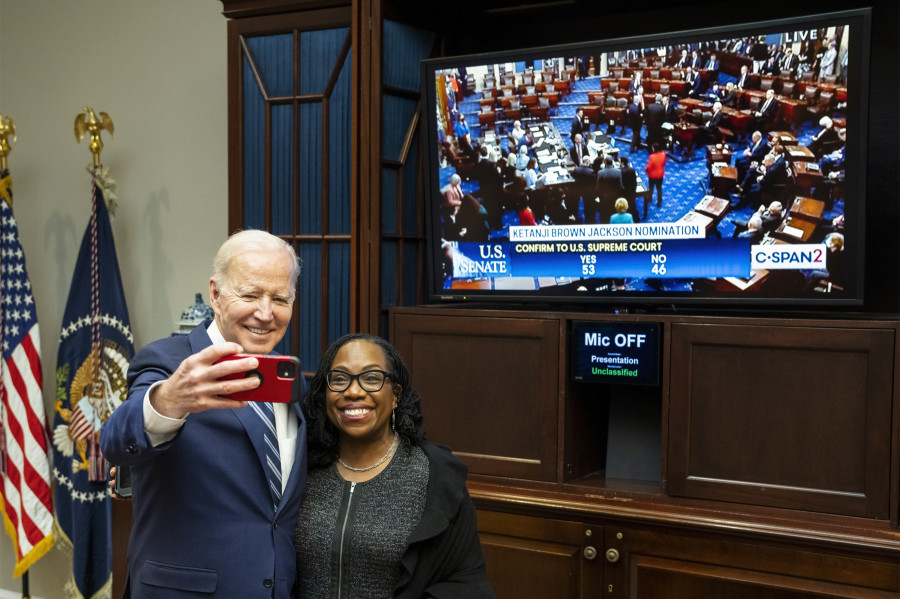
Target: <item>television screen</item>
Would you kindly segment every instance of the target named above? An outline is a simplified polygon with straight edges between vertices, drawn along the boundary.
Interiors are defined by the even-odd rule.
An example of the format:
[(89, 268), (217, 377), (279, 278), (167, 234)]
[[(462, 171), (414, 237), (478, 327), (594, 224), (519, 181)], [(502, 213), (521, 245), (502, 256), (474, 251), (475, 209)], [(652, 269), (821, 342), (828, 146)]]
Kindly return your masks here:
[(423, 61), (426, 104), (428, 235), (431, 300), (491, 300), (587, 303), (594, 301), (657, 304), (684, 302), (749, 304), (858, 305), (862, 303), (869, 32), (868, 9), (716, 28)]
[(572, 380), (581, 382), (651, 385), (659, 384), (660, 323), (632, 322), (619, 321), (613, 322), (577, 321), (572, 323), (571, 346)]

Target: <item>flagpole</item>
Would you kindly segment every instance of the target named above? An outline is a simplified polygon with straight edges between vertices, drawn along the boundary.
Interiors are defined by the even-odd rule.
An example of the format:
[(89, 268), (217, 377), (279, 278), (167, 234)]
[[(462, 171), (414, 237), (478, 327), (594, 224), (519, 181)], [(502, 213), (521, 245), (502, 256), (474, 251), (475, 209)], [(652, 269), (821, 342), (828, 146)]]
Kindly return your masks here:
[[(13, 141), (16, 141), (16, 130), (13, 118), (0, 115), (0, 173), (6, 174), (8, 170), (8, 156), (12, 148), (9, 143), (8, 136), (13, 135)], [(29, 571), (27, 569), (22, 575), (22, 599), (30, 599), (29, 582)], [(2, 462), (0, 470), (6, 470), (5, 440), (0, 448), (0, 459)], [(0, 421), (0, 438), (3, 437), (4, 430), (4, 425)], [(7, 198), (11, 209), (12, 205), (12, 194), (10, 193)]]

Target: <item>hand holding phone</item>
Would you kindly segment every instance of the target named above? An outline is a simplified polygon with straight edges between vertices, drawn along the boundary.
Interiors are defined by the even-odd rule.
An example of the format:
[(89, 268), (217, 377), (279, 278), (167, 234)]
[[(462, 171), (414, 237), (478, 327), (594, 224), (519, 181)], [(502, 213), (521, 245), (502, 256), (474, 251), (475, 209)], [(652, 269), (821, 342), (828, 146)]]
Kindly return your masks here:
[(226, 395), (232, 399), (239, 401), (249, 401), (283, 403), (289, 403), (294, 396), (294, 385), (298, 383), (297, 379), (301, 374), (299, 358), (291, 356), (248, 354), (239, 353), (226, 356), (216, 362), (220, 363), (224, 361), (240, 359), (251, 357), (257, 359), (258, 364), (257, 368), (244, 372), (240, 372), (224, 376), (221, 380), (231, 380), (254, 376), (260, 379), (260, 385), (253, 389)]

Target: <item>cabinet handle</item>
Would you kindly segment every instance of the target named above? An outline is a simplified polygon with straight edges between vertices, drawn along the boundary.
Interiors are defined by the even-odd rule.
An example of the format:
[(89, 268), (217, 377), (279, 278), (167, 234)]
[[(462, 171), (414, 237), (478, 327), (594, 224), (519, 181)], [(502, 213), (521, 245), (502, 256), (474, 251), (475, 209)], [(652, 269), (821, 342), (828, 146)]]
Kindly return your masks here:
[(608, 562), (613, 563), (617, 562), (621, 556), (616, 548), (611, 548), (606, 551), (606, 558)]
[(583, 554), (586, 560), (592, 560), (597, 557), (598, 553), (595, 547), (591, 546), (586, 546), (583, 551)]

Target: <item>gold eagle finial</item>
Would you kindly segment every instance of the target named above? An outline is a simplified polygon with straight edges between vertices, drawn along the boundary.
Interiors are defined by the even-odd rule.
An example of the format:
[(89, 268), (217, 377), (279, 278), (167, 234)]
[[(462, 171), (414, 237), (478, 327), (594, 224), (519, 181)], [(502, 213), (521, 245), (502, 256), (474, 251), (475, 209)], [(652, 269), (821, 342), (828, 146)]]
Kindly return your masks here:
[(112, 120), (108, 114), (104, 112), (99, 112), (99, 120), (94, 110), (90, 107), (85, 106), (82, 113), (78, 114), (75, 119), (74, 128), (76, 139), (79, 143), (86, 133), (90, 133), (90, 144), (89, 148), (93, 156), (93, 164), (95, 167), (100, 165), (100, 154), (103, 148), (103, 143), (99, 133), (103, 130), (109, 131), (110, 135), (114, 135), (114, 126)]
[(11, 149), (8, 139), (9, 134), (13, 136), (13, 141), (16, 141), (16, 130), (13, 118), (0, 115), (0, 170), (7, 170), (7, 157)]

